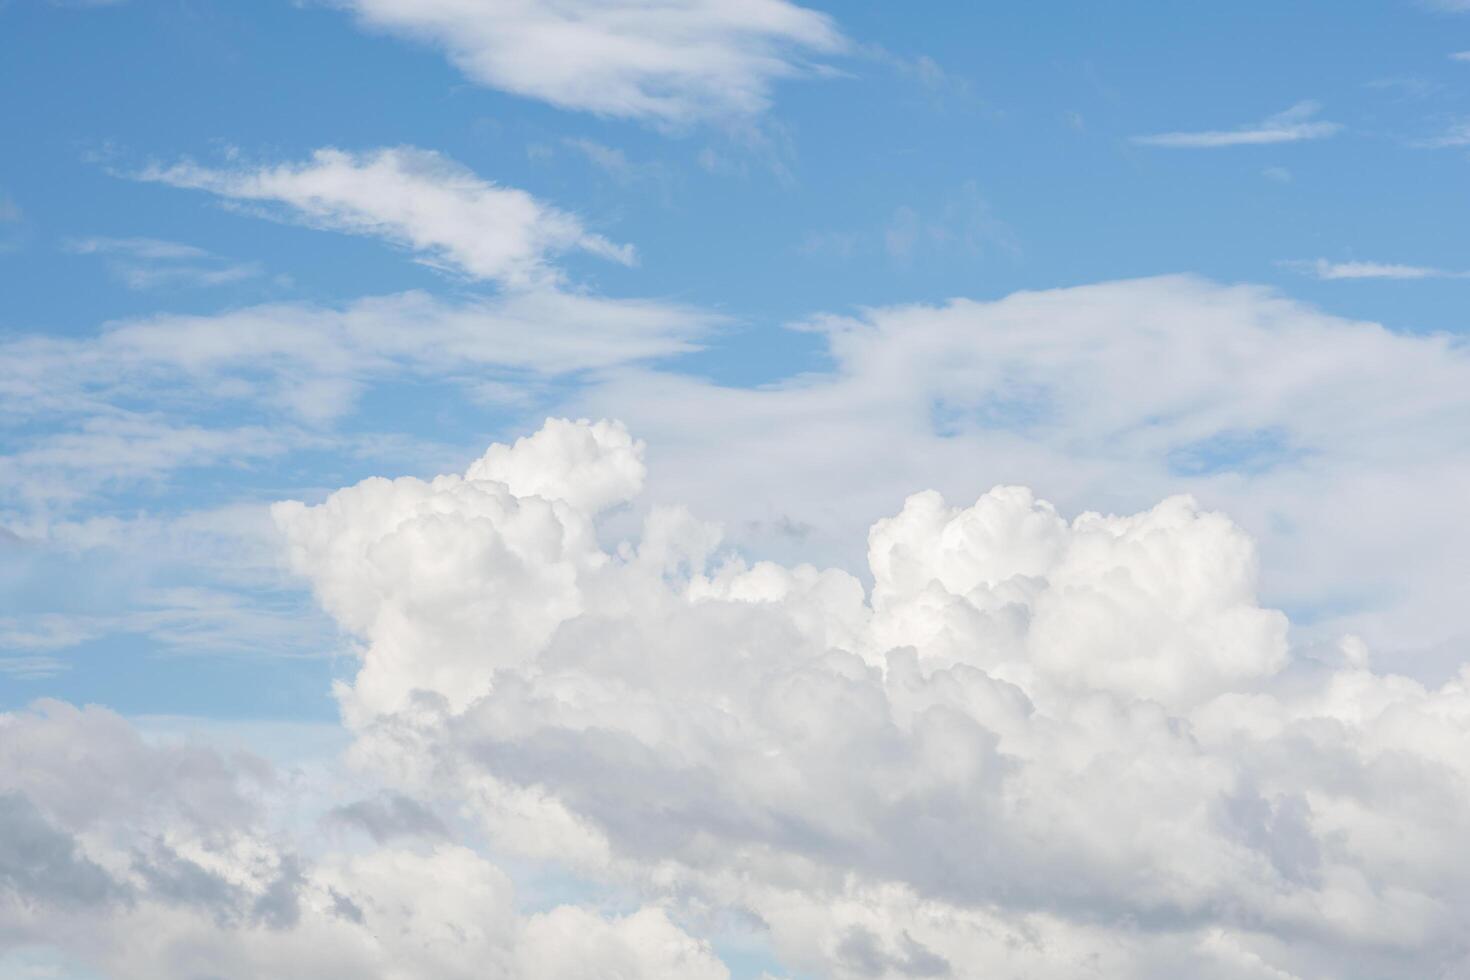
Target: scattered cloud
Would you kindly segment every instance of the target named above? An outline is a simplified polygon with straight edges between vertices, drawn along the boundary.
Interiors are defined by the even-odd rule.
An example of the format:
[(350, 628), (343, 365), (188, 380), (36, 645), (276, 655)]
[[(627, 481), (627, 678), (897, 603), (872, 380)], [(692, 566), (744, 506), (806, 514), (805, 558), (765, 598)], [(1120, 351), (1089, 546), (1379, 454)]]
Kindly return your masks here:
[(1020, 251), (1014, 232), (1005, 222), (998, 218), (974, 181), (966, 181), (954, 192), (946, 196), (937, 207), (926, 210), (907, 205), (896, 207), (880, 231), (862, 232), (829, 230), (809, 233), (795, 249), (806, 256), (845, 259), (860, 254), (880, 254), (899, 266), (908, 266), (918, 260), (957, 255), (975, 257), (998, 252), (1014, 255)]
[[(372, 976), (432, 976), (458, 980), (490, 974), (575, 980), (609, 971), (632, 980), (684, 977), (700, 980), (729, 980), (709, 945), (685, 933), (661, 908), (635, 906), (616, 916), (578, 905), (548, 902), (542, 911), (522, 912), (509, 877), (483, 856), (458, 843), (342, 848), (304, 834), (275, 815), (318, 805), (298, 773), (283, 772), (257, 756), (202, 747), (197, 732), (183, 738), (147, 739), (123, 718), (103, 709), (45, 701), (0, 719), (0, 931), (8, 948), (60, 950), (71, 963), (106, 976), (184, 980), (228, 963), (230, 972), (252, 976), (309, 976), (332, 980)], [(14, 962), (0, 949), (0, 970)]]
[[(514, 291), (496, 298), (444, 302), (417, 292), (367, 299), (339, 308), (270, 303), (209, 316), (165, 315), (115, 323), (91, 339), (25, 336), (0, 343), (0, 406), (13, 426), (0, 462), (0, 484), (9, 499), (0, 514), (23, 515), (80, 506), (101, 491), (161, 480), (182, 468), (240, 465), (308, 450), (351, 451), (370, 435), (344, 436), (335, 429), (366, 390), (412, 378), (462, 388), (471, 398), (495, 382), (515, 382), (525, 398), (558, 377), (691, 351), (723, 318), (695, 309), (658, 301), (606, 299), (556, 291)], [(232, 424), (199, 423), (218, 409), (230, 413)]]
[(848, 44), (829, 16), (783, 0), (679, 0), (652, 4), (628, 0), (572, 0), (552, 5), (499, 0), (449, 0), (429, 5), (412, 0), (341, 0), (365, 27), (397, 34), (442, 48), (460, 71), (481, 84), (550, 103), (561, 108), (649, 121), (661, 125), (684, 125), (701, 121), (750, 119), (767, 109), (776, 80), (821, 71), (808, 59), (841, 53)]
[(544, 286), (560, 281), (562, 273), (549, 262), (552, 257), (575, 249), (628, 265), (635, 261), (635, 250), (588, 231), (577, 217), (539, 201), (528, 193), (489, 182), (436, 153), (403, 147), (354, 154), (335, 149), (318, 149), (306, 163), (218, 171), (189, 163), (151, 167), (137, 175), (139, 179), (207, 191), (232, 200), (281, 206), (282, 216), (314, 227), (381, 238), (416, 253), (423, 262), (473, 278), (496, 281), (513, 288)]
[(1363, 261), (1333, 262), (1320, 258), (1315, 260), (1290, 260), (1279, 263), (1284, 267), (1325, 280), (1368, 279), (1395, 279), (1464, 278), (1470, 273), (1455, 272), (1433, 267)]
[(341, 416), (365, 383), (402, 374), (448, 377), (471, 371), (482, 381), (491, 368), (551, 376), (687, 352), (723, 318), (694, 308), (652, 300), (622, 300), (553, 291), (516, 292), (497, 298), (443, 301), (418, 292), (368, 298), (337, 308), (297, 303), (264, 304), (211, 315), (162, 315), (112, 323), (96, 337), (87, 339), (23, 337), (0, 344), (0, 401), (15, 418), (82, 413), (114, 414), (113, 403), (152, 394), (161, 408), (174, 400), (188, 406), (204, 397), (226, 403), (260, 403), (287, 417), (319, 422)]
[(1470, 51), (1460, 51), (1450, 54), (1449, 56), (1451, 60), (1470, 62)]
[(904, 205), (895, 211), (883, 234), (884, 248), (890, 258), (906, 264), (925, 251), (950, 252), (977, 255), (996, 249), (1015, 254), (1019, 249), (1013, 231), (996, 216), (974, 181), (966, 181), (933, 216), (925, 216), (913, 208)]
[(12, 198), (0, 191), (0, 223), (19, 222), (22, 218), (22, 211)]
[(1204, 149), (1246, 145), (1263, 145), (1331, 137), (1343, 128), (1340, 124), (1315, 119), (1320, 110), (1320, 105), (1313, 101), (1303, 101), (1282, 112), (1257, 123), (1230, 130), (1182, 131), (1133, 137), (1133, 142), (1143, 145), (1168, 148)]
[[(999, 482), (1027, 481), (1065, 508), (1131, 510), (1183, 489), (1236, 516), (1270, 556), (1265, 584), (1270, 602), (1315, 612), (1302, 628), (1355, 632), (1404, 656), (1401, 668), (1436, 676), (1464, 627), (1458, 570), (1470, 541), (1440, 520), (1470, 488), (1462, 441), (1470, 426), (1470, 354), (1462, 341), (1439, 335), (1411, 336), (1328, 315), (1259, 287), (1224, 287), (1187, 276), (1013, 294), (1000, 300), (885, 307), (798, 324), (821, 339), (816, 368), (758, 389), (732, 388), (666, 371), (614, 368), (555, 407), (562, 415), (623, 418), (658, 450), (650, 481), (655, 500), (698, 501), (701, 512), (726, 527), (750, 553), (859, 568), (861, 532), (915, 486), (932, 486), (953, 498)], [(778, 514), (811, 528), (800, 549), (780, 533), (751, 535)], [(1393, 521), (1357, 521), (1388, 498), (1405, 507)], [(1181, 453), (1197, 457), (1204, 446), (1209, 460), (1180, 470)], [(874, 446), (896, 447), (875, 470)]]
[(70, 664), (60, 658), (48, 656), (19, 656), (0, 654), (0, 674), (19, 681), (33, 681), (49, 679), (64, 673), (70, 669)]
[(825, 231), (808, 233), (795, 250), (800, 254), (811, 257), (819, 257), (846, 260), (863, 251), (869, 243), (865, 236), (852, 232)]
[(907, 57), (893, 53), (878, 45), (865, 43), (861, 48), (864, 55), (894, 70), (899, 76), (913, 80), (932, 97), (942, 102), (952, 99), (962, 103), (981, 104), (972, 80), (947, 69), (931, 56), (923, 54), (912, 57)]
[(1263, 169), (1261, 173), (1267, 179), (1277, 183), (1289, 183), (1293, 180), (1293, 176), (1290, 170), (1284, 167), (1278, 166), (1271, 166)]
[(1398, 96), (1401, 100), (1418, 100), (1427, 98), (1443, 90), (1444, 86), (1439, 82), (1415, 76), (1376, 79), (1367, 83), (1365, 87)]
[(64, 247), (75, 254), (100, 256), (106, 259), (108, 272), (131, 289), (142, 290), (164, 287), (201, 288), (231, 284), (262, 276), (265, 269), (258, 263), (238, 263), (223, 259), (204, 249), (180, 243), (143, 237), (124, 238), (92, 237), (67, 241)]
[(1440, 148), (1454, 148), (1470, 146), (1470, 119), (1462, 119), (1454, 122), (1440, 135), (1412, 141), (1411, 145), (1421, 148), (1435, 149)]
[(587, 160), (620, 186), (629, 187), (645, 184), (656, 186), (666, 194), (675, 177), (668, 167), (656, 161), (638, 162), (630, 160), (624, 151), (583, 137), (575, 138), (568, 137), (563, 140), (562, 144)]

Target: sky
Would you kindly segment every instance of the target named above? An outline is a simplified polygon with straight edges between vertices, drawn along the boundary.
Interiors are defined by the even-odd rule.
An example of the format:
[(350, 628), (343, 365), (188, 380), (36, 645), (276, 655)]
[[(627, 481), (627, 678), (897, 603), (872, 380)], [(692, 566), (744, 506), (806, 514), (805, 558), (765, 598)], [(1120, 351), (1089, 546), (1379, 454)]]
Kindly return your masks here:
[(1454, 0), (1271, 4), (799, 4), (790, 0), (0, 0), (0, 977), (1077, 977), (1454, 977), (1470, 975), (1470, 863), (1457, 843), (1470, 829), (1470, 528), (1461, 517), (1470, 487), (1470, 244), (1458, 231), (1470, 137), (1470, 4)]

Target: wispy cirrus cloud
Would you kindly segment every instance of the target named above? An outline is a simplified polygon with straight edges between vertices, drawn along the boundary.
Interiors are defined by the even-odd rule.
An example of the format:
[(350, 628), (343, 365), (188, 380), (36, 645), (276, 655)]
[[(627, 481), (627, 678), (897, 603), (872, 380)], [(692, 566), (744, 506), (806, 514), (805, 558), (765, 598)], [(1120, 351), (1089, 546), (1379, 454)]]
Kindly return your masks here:
[(1437, 267), (1367, 261), (1355, 261), (1335, 262), (1322, 258), (1312, 260), (1286, 260), (1278, 263), (1283, 267), (1324, 280), (1383, 279), (1411, 280), (1437, 278), (1466, 278), (1470, 273), (1447, 270)]
[(1192, 149), (1206, 149), (1236, 146), (1274, 144), (1331, 137), (1342, 129), (1342, 124), (1316, 119), (1321, 107), (1319, 103), (1309, 100), (1300, 102), (1286, 110), (1257, 123), (1227, 130), (1178, 131), (1132, 137), (1132, 142), (1141, 145), (1169, 148)]
[(197, 246), (147, 237), (90, 237), (65, 241), (63, 248), (75, 254), (100, 256), (105, 259), (109, 273), (132, 290), (144, 290), (170, 286), (195, 288), (228, 285), (264, 275), (264, 267), (258, 262), (233, 262)]
[(1470, 118), (1455, 120), (1438, 135), (1411, 141), (1410, 145), (1418, 148), (1435, 149), (1470, 146)]
[(631, 0), (571, 0), (554, 4), (493, 0), (339, 0), (364, 26), (426, 42), (444, 50), (457, 69), (479, 83), (564, 108), (673, 126), (714, 119), (747, 119), (767, 109), (774, 81), (814, 70), (808, 58), (839, 53), (849, 45), (830, 16), (783, 0), (665, 0), (656, 4)]
[(485, 180), (441, 154), (405, 146), (355, 154), (330, 147), (318, 150), (306, 161), (251, 168), (213, 169), (190, 162), (146, 168), (137, 179), (206, 191), (234, 201), (281, 207), (284, 219), (326, 229), (380, 238), (416, 253), (421, 262), (513, 288), (544, 286), (560, 280), (561, 272), (550, 262), (552, 256), (577, 250), (631, 265), (637, 256), (632, 246), (618, 244), (587, 230), (577, 216), (544, 203), (527, 192)]

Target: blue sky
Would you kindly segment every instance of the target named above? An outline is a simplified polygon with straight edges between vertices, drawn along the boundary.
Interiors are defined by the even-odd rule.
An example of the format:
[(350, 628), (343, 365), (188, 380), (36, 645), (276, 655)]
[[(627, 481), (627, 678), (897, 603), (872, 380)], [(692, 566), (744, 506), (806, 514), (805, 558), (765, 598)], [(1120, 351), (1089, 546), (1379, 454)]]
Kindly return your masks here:
[(243, 976), (447, 976), (481, 961), (508, 975), (725, 978), (986, 976), (1255, 977), (1462, 975), (1466, 960), (1470, 564), (1470, 248), (1462, 218), (1470, 153), (1470, 4), (1463, 0), (1201, 4), (796, 3), (791, 0), (0, 0), (0, 976), (183, 978), (228, 962)]
[[(786, 328), (815, 314), (1178, 273), (1264, 285), (1343, 318), (1373, 320), (1399, 332), (1461, 332), (1470, 253), (1452, 216), (1461, 204), (1464, 151), (1451, 138), (1466, 116), (1467, 22), (1452, 12), (1409, 3), (1174, 8), (1146, 3), (1100, 13), (1085, 3), (1041, 12), (1021, 6), (941, 5), (920, 12), (875, 3), (830, 10), (848, 45), (773, 86), (774, 106), (761, 114), (669, 123), (575, 111), (474, 83), (430, 46), (355, 27), (351, 15), (328, 4), (129, 3), (70, 5), (12, 2), (3, 8), (0, 190), (5, 198), (3, 330), (11, 337), (91, 338), (107, 323), (172, 313), (202, 316), (267, 303), (347, 304), (364, 296), (419, 290), (450, 299), (487, 291), (485, 283), (414, 262), (384, 242), (271, 219), (203, 193), (135, 178), (149, 167), (263, 165), (302, 160), (319, 148), (419, 147), (574, 214), (596, 233), (637, 246), (635, 266), (570, 254), (563, 262), (574, 288), (611, 297), (655, 297), (725, 318), (698, 350), (666, 359), (670, 369), (737, 386), (769, 384), (828, 363), (818, 336)], [(105, 631), (59, 653), (55, 675), (5, 683), (9, 706), (49, 692), (150, 712), (321, 717), (333, 710), (323, 691), (332, 660), (282, 661), (274, 650), (211, 656), (179, 641), (160, 654), (146, 631), (131, 636)], [(346, 452), (322, 445), (101, 486), (65, 506), (65, 515), (155, 516), (310, 492), (375, 473), (391, 450)], [(449, 459), (513, 431), (536, 412), (466, 402), (460, 391), (428, 377), (373, 386), (335, 432), (432, 442)], [(7, 616), (119, 614), (133, 601), (95, 558), (31, 553), (10, 560)], [(1303, 104), (1302, 119), (1326, 125), (1317, 137), (1214, 147), (1150, 146), (1140, 136), (1244, 130)], [(173, 406), (175, 416), (222, 427), (273, 416), (229, 404)], [(1316, 262), (1405, 266), (1410, 277), (1323, 278)], [(16, 418), (4, 435), (13, 450), (38, 444), (49, 423)], [(145, 574), (166, 588), (197, 573), (172, 559)], [(166, 243), (140, 255), (127, 241)], [(312, 652), (328, 630), (297, 646)]]
[[(1462, 153), (1413, 145), (1445, 135), (1465, 113), (1462, 19), (1411, 4), (1294, 4), (1279, 10), (1215, 6), (1180, 17), (1148, 3), (1098, 15), (1077, 4), (1040, 16), (1023, 8), (944, 5), (919, 18), (885, 5), (853, 4), (833, 12), (857, 49), (831, 63), (832, 76), (780, 84), (778, 105), (757, 126), (770, 146), (754, 152), (715, 126), (667, 134), (634, 121), (601, 119), (471, 85), (433, 50), (353, 29), (349, 16), (329, 5), (260, 4), (248, 11), (209, 4), (133, 3), (78, 7), (11, 3), (6, 10), (5, 192), (24, 216), (6, 265), (31, 287), (7, 298), (7, 327), (79, 334), (113, 317), (279, 298), (344, 299), (376, 287), (445, 289), (451, 284), (366, 241), (333, 239), (220, 213), (206, 199), (119, 179), (151, 161), (215, 160), (229, 147), (257, 161), (296, 159), (323, 145), (354, 149), (407, 144), (441, 152), (484, 176), (534, 193), (639, 246), (643, 260), (635, 270), (596, 268), (585, 280), (613, 294), (676, 296), (729, 311), (760, 330), (817, 310), (976, 295), (1178, 271), (1276, 284), (1329, 309), (1407, 329), (1453, 329), (1454, 282), (1319, 284), (1276, 263), (1300, 259), (1365, 260), (1460, 269), (1470, 261), (1443, 215), (1455, 205)], [(66, 238), (146, 236), (190, 243), (236, 262), (262, 262), (264, 275), (231, 287), (139, 293), (97, 275), (99, 262), (60, 251)], [(1167, 152), (1129, 142), (1146, 133), (1240, 128), (1311, 99), (1341, 130), (1327, 139), (1193, 152)], [(881, 240), (903, 208), (928, 221), (950, 220), (966, 244), (896, 262)], [(631, 166), (622, 184), (566, 141), (588, 141), (618, 152)], [(740, 175), (710, 174), (697, 161), (709, 149)], [(47, 288), (91, 274), (99, 281), (88, 290)]]

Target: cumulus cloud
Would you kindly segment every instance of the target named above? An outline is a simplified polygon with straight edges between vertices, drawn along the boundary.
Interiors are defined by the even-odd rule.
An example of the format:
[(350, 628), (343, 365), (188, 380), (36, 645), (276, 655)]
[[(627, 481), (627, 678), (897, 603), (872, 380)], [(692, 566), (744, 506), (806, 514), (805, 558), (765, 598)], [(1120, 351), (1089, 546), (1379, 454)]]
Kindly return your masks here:
[(1323, 138), (1334, 135), (1342, 129), (1341, 124), (1315, 119), (1321, 108), (1315, 101), (1303, 101), (1258, 123), (1227, 130), (1180, 131), (1133, 137), (1133, 142), (1143, 145), (1169, 148), (1205, 149), (1235, 146), (1271, 144)]
[(549, 258), (575, 249), (628, 265), (635, 260), (635, 250), (588, 231), (577, 217), (541, 202), (527, 192), (486, 181), (439, 154), (405, 146), (355, 154), (329, 148), (317, 150), (306, 163), (220, 171), (189, 163), (149, 168), (138, 175), (140, 179), (211, 192), (227, 199), (281, 206), (288, 218), (322, 228), (382, 238), (416, 253), (422, 261), (475, 278), (493, 280), (514, 287), (552, 284), (561, 277)]
[(0, 715), (0, 969), (12, 950), (54, 949), (68, 962), (119, 980), (168, 980), (204, 976), (349, 978), (531, 976), (580, 980), (612, 971), (631, 980), (684, 977), (719, 980), (729, 974), (705, 944), (682, 931), (662, 908), (647, 906), (611, 916), (573, 904), (522, 912), (508, 876), (468, 847), (448, 842), (343, 850), (312, 848), (272, 815), (301, 802), (289, 779), (262, 760), (169, 741), (151, 744), (123, 719), (103, 709), (41, 701), (30, 710)]
[(1113, 977), (1448, 976), (1465, 969), (1470, 862), (1458, 856), (1470, 811), (1470, 671), (1436, 688), (1374, 669), (1367, 646), (1353, 638), (1292, 650), (1285, 616), (1257, 602), (1258, 562), (1252, 540), (1227, 518), (1177, 496), (1133, 515), (1065, 515), (1024, 488), (997, 486), (967, 506), (919, 492), (867, 534), (869, 585), (843, 570), (749, 560), (720, 547), (719, 531), (676, 506), (654, 509), (636, 538), (602, 545), (598, 528), (640, 491), (643, 448), (618, 423), (551, 421), (536, 436), (491, 450), (462, 476), (363, 481), (314, 506), (284, 502), (274, 510), (294, 563), (338, 622), (362, 641), (360, 673), (338, 689), (358, 763), (404, 793), (458, 808), (500, 847), (748, 925), (793, 969), (837, 978), (963, 975), (1069, 977), (1086, 968)]
[(367, 27), (409, 37), (442, 48), (460, 71), (479, 83), (564, 108), (667, 125), (755, 116), (768, 106), (773, 82), (808, 71), (806, 58), (840, 52), (847, 44), (830, 17), (784, 0), (678, 0), (656, 4), (632, 0), (580, 0), (552, 5), (506, 0), (439, 0), (430, 4), (408, 0), (339, 0)]
[[(534, 976), (727, 977), (711, 942), (736, 935), (793, 973), (840, 978), (968, 976), (1066, 978), (1087, 970), (1120, 978), (1453, 975), (1465, 969), (1470, 860), (1458, 858), (1470, 805), (1470, 669), (1434, 686), (1393, 674), (1355, 637), (1294, 647), (1285, 615), (1259, 602), (1260, 563), (1253, 540), (1227, 517), (1177, 495), (1130, 514), (1068, 513), (1017, 485), (952, 502), (933, 490), (912, 494), (867, 530), (865, 573), (743, 554), (692, 509), (668, 503), (638, 510), (659, 456), (618, 422), (550, 420), (535, 435), (489, 449), (460, 475), (364, 480), (312, 505), (285, 501), (272, 509), (292, 566), (358, 647), (361, 665), (336, 691), (351, 738), (352, 779), (309, 777), (186, 739), (143, 736), (109, 711), (45, 702), (0, 720), (0, 969), (11, 951), (46, 949), (109, 977), (186, 978), (229, 962), (241, 976)], [(595, 906), (526, 900), (492, 856), (613, 900)]]
[[(87, 449), (67, 433), (105, 441), (97, 450), (155, 480), (192, 459), (227, 461), (227, 446), (115, 421), (85, 426), (79, 420), (144, 407), (152, 423), (204, 405), (236, 408), (242, 458), (289, 461), (300, 447), (370, 454), (423, 474), (459, 464), (474, 450), (416, 438), (377, 445), (336, 434), (364, 395), (406, 383), (436, 385), (446, 399), (494, 400), (514, 412), (620, 417), (658, 449), (647, 501), (698, 501), (700, 512), (725, 524), (731, 540), (771, 557), (863, 568), (862, 531), (920, 485), (955, 496), (998, 483), (1026, 483), (1070, 512), (1096, 507), (1131, 513), (1184, 489), (1248, 527), (1267, 557), (1262, 587), (1270, 602), (1299, 611), (1298, 629), (1313, 635), (1357, 631), (1426, 680), (1453, 669), (1453, 646), (1439, 646), (1463, 631), (1463, 561), (1470, 539), (1443, 518), (1470, 489), (1463, 433), (1470, 431), (1470, 367), (1463, 344), (1446, 336), (1402, 334), (1329, 315), (1257, 287), (1226, 287), (1185, 276), (1017, 294), (997, 301), (885, 307), (795, 325), (812, 333), (820, 367), (758, 388), (733, 388), (643, 362), (699, 344), (719, 319), (674, 304), (543, 291), (444, 303), (413, 293), (332, 307), (277, 303), (203, 317), (168, 316), (122, 322), (85, 341), (19, 336), (0, 350), (0, 398), (13, 417), (36, 420), (36, 432), (11, 439), (18, 451), (43, 450), (19, 476), (45, 498), (88, 490)], [(12, 491), (4, 523), (45, 535), (24, 513), (26, 496)], [(135, 454), (118, 440), (145, 442)]]
[(1358, 631), (1427, 679), (1454, 671), (1454, 637), (1463, 635), (1464, 556), (1470, 541), (1444, 517), (1470, 489), (1465, 433), (1470, 430), (1470, 357), (1463, 342), (1450, 336), (1400, 333), (1330, 315), (1258, 287), (1222, 286), (1190, 277), (1167, 277), (1016, 294), (1000, 300), (886, 307), (799, 323), (820, 339), (820, 367), (759, 388), (733, 388), (664, 371), (616, 369), (557, 408), (564, 414), (619, 417), (658, 450), (648, 493), (654, 502), (698, 501), (700, 512), (723, 523), (734, 541), (768, 556), (862, 568), (862, 531), (919, 485), (956, 497), (996, 483), (1025, 483), (1072, 512), (1097, 507), (1130, 513), (1183, 490), (1236, 518), (1260, 543), (1267, 560), (1262, 585), (1271, 602), (1301, 611), (1299, 628), (1317, 636)]

